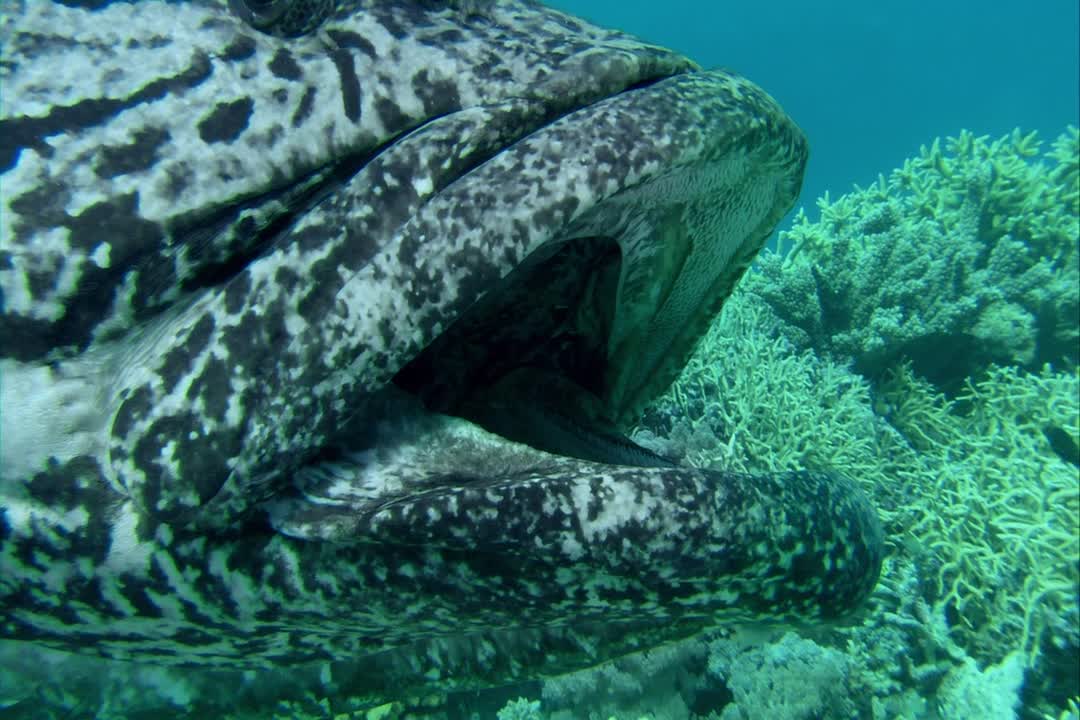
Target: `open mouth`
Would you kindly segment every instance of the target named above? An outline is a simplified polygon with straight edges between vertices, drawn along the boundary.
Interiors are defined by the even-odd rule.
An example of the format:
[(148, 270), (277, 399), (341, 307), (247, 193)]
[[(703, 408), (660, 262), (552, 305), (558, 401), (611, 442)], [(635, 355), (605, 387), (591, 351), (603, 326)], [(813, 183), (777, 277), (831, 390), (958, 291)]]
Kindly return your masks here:
[[(386, 315), (396, 323), (397, 353), (384, 359), (371, 353), (371, 343), (356, 343), (362, 358), (350, 367), (387, 367), (387, 384), (417, 397), (430, 412), (464, 418), (489, 432), (556, 457), (634, 467), (670, 467), (675, 463), (631, 442), (623, 434), (647, 404), (670, 384), (797, 192), (804, 157), (801, 135), (795, 125), (775, 126), (761, 119), (780, 113), (771, 100), (734, 75), (720, 72), (677, 76), (631, 90), (569, 114), (507, 146), (444, 183), (395, 230), (385, 248), (341, 287), (335, 307), (357, 315), (349, 334), (386, 332)], [(478, 477), (475, 454), (423, 452), (423, 461), (386, 454), (328, 482), (322, 471), (301, 474), (302, 494), (327, 499), (317, 514), (303, 504), (275, 503), (276, 527), (292, 535), (327, 537), (327, 506), (341, 502), (337, 515), (350, 534), (371, 505), (430, 485), (432, 477)], [(360, 423), (375, 424), (398, 411), (367, 408)], [(439, 441), (414, 434), (400, 445), (436, 447)], [(364, 307), (378, 306), (383, 323), (365, 324)], [(377, 442), (384, 450), (398, 439), (382, 435)]]
[(667, 465), (671, 462), (635, 444), (621, 434), (605, 398), (608, 394), (609, 370), (608, 349), (616, 313), (622, 257), (618, 243), (611, 237), (584, 237), (543, 246), (509, 274), (395, 376), (394, 383), (419, 397), (429, 410), (465, 418), (498, 435), (554, 454), (606, 463), (646, 466)]
[[(431, 203), (436, 208), (475, 197), (469, 189), (498, 181), (509, 204), (474, 208), (469, 219), (516, 254), (518, 242), (506, 243), (506, 235), (529, 235), (525, 222), (547, 217), (538, 246), (500, 277), (491, 277), (481, 297), (395, 374), (394, 384), (421, 398), (428, 410), (466, 418), (501, 436), (554, 454), (613, 464), (664, 466), (672, 462), (632, 443), (620, 431), (634, 421), (644, 406), (672, 381), (777, 220), (798, 187), (783, 179), (790, 169), (785, 152), (799, 141), (793, 136), (778, 145), (757, 145), (754, 126), (744, 115), (709, 119), (719, 142), (705, 142), (689, 157), (671, 146), (700, 139), (702, 114), (660, 116), (659, 108), (670, 108), (681, 91), (710, 79), (679, 77), (648, 83), (573, 114), (527, 138), (456, 182)], [(516, 156), (529, 153), (537, 168), (531, 173)], [(545, 165), (551, 145), (562, 155)], [(514, 175), (499, 172), (499, 166), (516, 168)], [(621, 133), (602, 132), (617, 125)]]

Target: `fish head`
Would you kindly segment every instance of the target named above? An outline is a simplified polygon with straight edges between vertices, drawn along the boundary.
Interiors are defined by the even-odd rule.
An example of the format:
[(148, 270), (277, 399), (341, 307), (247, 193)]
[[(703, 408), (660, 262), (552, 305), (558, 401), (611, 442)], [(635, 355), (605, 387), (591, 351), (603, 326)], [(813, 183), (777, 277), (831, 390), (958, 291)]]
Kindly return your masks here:
[[(630, 443), (621, 433), (673, 378), (799, 191), (807, 154), (806, 138), (771, 97), (733, 71), (703, 71), (679, 54), (538, 5), (510, 0), (470, 3), (364, 1), (333, 3), (174, 2), (20, 3), (3, 24), (5, 102), (0, 127), (4, 215), (0, 268), (4, 422), (0, 460), (0, 593), (6, 634), (109, 655), (232, 665), (377, 655), (427, 642), (511, 634), (530, 637), (533, 665), (504, 658), (490, 676), (583, 663), (670, 639), (725, 617), (838, 616), (865, 599), (880, 569), (880, 527), (855, 484), (824, 472), (753, 478), (684, 468)], [(633, 638), (601, 628), (640, 627)]]

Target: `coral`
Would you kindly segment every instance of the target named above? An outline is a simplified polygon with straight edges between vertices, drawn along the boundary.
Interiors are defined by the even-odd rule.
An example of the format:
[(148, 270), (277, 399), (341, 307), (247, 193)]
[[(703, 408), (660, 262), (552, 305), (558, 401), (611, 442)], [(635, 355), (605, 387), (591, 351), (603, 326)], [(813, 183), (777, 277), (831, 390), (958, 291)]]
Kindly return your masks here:
[(949, 637), (948, 628), (940, 613), (935, 613), (921, 596), (922, 575), (916, 552), (895, 555), (887, 559), (882, 578), (861, 624), (839, 630), (834, 644), (844, 646), (851, 660), (849, 685), (854, 696), (869, 699), (870, 711), (861, 714), (878, 720), (904, 718), (911, 720), (930, 716), (929, 709), (940, 680), (969, 657)]
[(1080, 444), (1080, 373), (1055, 373), (1047, 367), (1038, 375), (1011, 368), (993, 368), (980, 382), (969, 381), (958, 399), (949, 400), (903, 365), (884, 381), (878, 407), (919, 453), (920, 471), (914, 476), (926, 500), (913, 507), (907, 532), (932, 553), (937, 567), (928, 594), (945, 612), (956, 640), (979, 660), (1000, 660), (1002, 648), (1023, 650), (1030, 666), (1047, 644), (1079, 649), (1077, 596), (1080, 590), (1077, 559), (1080, 555), (1080, 484), (1074, 458), (1053, 445)]
[(839, 467), (873, 487), (879, 483), (881, 466), (873, 439), (877, 422), (872, 409), (869, 384), (837, 363), (816, 357), (808, 351), (796, 351), (787, 340), (775, 334), (779, 323), (768, 306), (757, 297), (737, 290), (727, 303), (723, 313), (703, 339), (677, 382), (647, 410), (634, 436), (636, 441), (693, 465), (743, 472), (792, 470), (813, 467)]
[(1080, 649), (1077, 558), (1080, 554), (1080, 376), (1075, 366), (1065, 370), (986, 367), (980, 379), (965, 379), (951, 399), (903, 363), (882, 376), (875, 387), (831, 357), (795, 348), (782, 321), (758, 294), (738, 288), (678, 381), (647, 413), (634, 438), (660, 452), (697, 465), (749, 472), (830, 466), (856, 478), (873, 497), (885, 525), (890, 550), (876, 602), (884, 597), (905, 598), (866, 639), (849, 638), (851, 652), (865, 648), (850, 677), (873, 702), (873, 717), (916, 717), (943, 678), (970, 658), (983, 666), (997, 663), (1015, 650), (1046, 684), (1026, 690), (1031, 707), (1059, 707), (1078, 690), (1075, 678), (1052, 670)]
[(850, 717), (852, 713), (846, 687), (850, 659), (842, 652), (824, 647), (789, 632), (779, 642), (761, 645), (753, 641), (744, 644), (738, 638), (718, 640), (710, 645), (709, 672), (723, 680), (734, 696), (734, 702), (724, 708), (720, 720), (808, 720), (819, 717)]
[(1018, 653), (1012, 653), (999, 664), (980, 671), (974, 662), (969, 659), (951, 672), (944, 680), (937, 694), (938, 713), (943, 720), (964, 720), (977, 717), (983, 720), (1015, 720), (1017, 707), (1019, 703), (1019, 692), (1024, 680), (1024, 662)]
[(508, 702), (503, 708), (498, 711), (497, 716), (498, 720), (544, 720), (540, 710), (540, 700), (534, 700), (531, 701), (520, 697), (515, 700)]
[(1038, 139), (1018, 131), (992, 142), (967, 132), (933, 144), (886, 179), (832, 201), (826, 196), (819, 201), (820, 221), (813, 223), (800, 211), (791, 230), (779, 235), (791, 252), (765, 253), (746, 282), (788, 324), (787, 333), (799, 348), (813, 347), (855, 367), (871, 379), (906, 358), (918, 374), (950, 390), (994, 363), (1037, 369), (1046, 363), (1075, 365), (1078, 361), (1080, 304), (1078, 242), (1080, 231), (1077, 184), (1080, 132), (1071, 126), (1040, 159)]

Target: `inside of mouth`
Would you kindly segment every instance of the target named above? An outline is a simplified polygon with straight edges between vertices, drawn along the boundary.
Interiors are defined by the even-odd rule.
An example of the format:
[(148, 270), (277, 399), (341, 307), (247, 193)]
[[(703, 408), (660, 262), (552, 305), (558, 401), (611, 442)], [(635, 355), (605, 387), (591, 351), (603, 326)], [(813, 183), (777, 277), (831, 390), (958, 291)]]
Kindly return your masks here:
[(619, 245), (614, 238), (598, 236), (561, 240), (538, 249), (397, 374), (395, 384), (421, 399), (428, 410), (464, 418), (500, 436), (554, 454), (617, 465), (660, 466), (673, 464), (623, 436), (605, 402), (609, 355), (608, 344), (616, 314), (622, 258)]

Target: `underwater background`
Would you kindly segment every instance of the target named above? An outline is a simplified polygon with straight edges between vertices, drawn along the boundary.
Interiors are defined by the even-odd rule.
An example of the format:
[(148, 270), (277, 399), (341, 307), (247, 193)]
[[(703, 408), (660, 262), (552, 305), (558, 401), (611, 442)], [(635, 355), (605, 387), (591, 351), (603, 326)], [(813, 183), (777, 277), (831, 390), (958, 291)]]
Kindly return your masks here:
[(854, 182), (864, 187), (917, 152), (937, 136), (954, 135), (963, 127), (979, 135), (1000, 136), (1017, 127), (1052, 139), (1077, 118), (1080, 101), (1080, 3), (1063, 0), (1039, 0), (1023, 4), (995, 1), (949, 0), (931, 3), (913, 3), (894, 0), (870, 3), (847, 0), (816, 2), (705, 2), (701, 0), (552, 0), (548, 5), (583, 17), (600, 25), (618, 28), (686, 54), (704, 67), (730, 67), (767, 89), (804, 130), (811, 141), (811, 156), (800, 200), (809, 207), (828, 190), (834, 197), (849, 190)]
[(874, 499), (885, 525), (889, 551), (882, 580), (865, 612), (846, 626), (720, 628), (698, 637), (566, 676), (474, 693), (407, 699), (372, 709), (350, 693), (348, 668), (328, 663), (275, 675), (208, 673), (94, 661), (43, 651), (27, 663), (25, 645), (0, 644), (0, 718), (422, 718), (727, 720), (1080, 718), (1080, 97), (1080, 7), (1076, 2), (992, 3), (730, 3), (583, 0), (550, 4), (684, 52), (704, 66), (729, 66), (766, 88), (808, 133), (813, 153), (798, 209), (737, 290), (678, 382), (647, 413), (632, 437), (652, 449), (695, 465), (741, 471), (835, 468), (859, 480)]

